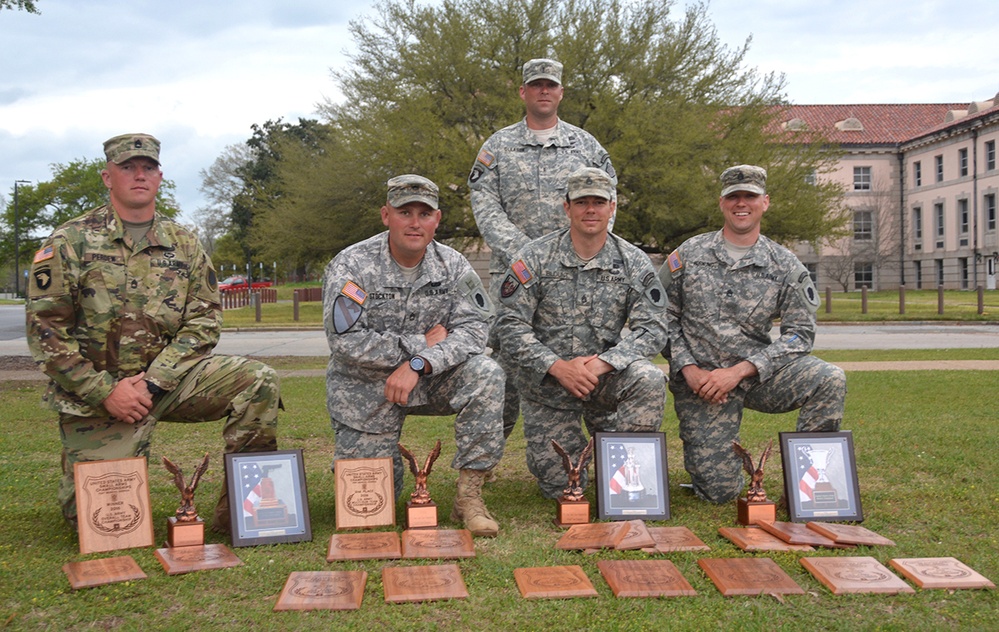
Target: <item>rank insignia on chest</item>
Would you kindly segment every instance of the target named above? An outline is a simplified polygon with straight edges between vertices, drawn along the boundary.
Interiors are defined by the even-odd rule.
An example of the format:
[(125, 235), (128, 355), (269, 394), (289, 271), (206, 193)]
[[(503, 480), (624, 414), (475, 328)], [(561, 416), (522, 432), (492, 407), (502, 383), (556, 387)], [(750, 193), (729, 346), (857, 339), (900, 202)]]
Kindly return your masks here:
[(526, 284), (534, 278), (533, 274), (522, 260), (518, 260), (511, 265), (511, 268), (520, 284)]
[(363, 305), (367, 297), (367, 293), (355, 283), (352, 281), (347, 281), (341, 291), (342, 294), (354, 301), (359, 305)]

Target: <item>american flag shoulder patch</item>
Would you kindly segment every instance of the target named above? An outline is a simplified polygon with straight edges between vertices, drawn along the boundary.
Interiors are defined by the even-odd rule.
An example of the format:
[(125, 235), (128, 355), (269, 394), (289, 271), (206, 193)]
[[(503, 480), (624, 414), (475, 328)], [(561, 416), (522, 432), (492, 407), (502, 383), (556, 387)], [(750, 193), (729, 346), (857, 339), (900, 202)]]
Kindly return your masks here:
[(671, 273), (675, 272), (683, 267), (683, 265), (677, 250), (673, 250), (667, 258), (667, 264), (669, 269)]
[(37, 263), (53, 258), (54, 254), (54, 248), (51, 244), (37, 251), (33, 259), (33, 263)]
[(481, 150), (477, 157), (477, 161), (481, 163), (488, 168), (491, 166), (495, 159), (494, 155), (486, 150)]
[(353, 300), (359, 305), (363, 305), (367, 297), (367, 293), (353, 281), (347, 281), (340, 293)]
[(522, 285), (527, 283), (534, 278), (533, 274), (522, 260), (518, 260), (511, 265), (511, 268), (518, 280)]

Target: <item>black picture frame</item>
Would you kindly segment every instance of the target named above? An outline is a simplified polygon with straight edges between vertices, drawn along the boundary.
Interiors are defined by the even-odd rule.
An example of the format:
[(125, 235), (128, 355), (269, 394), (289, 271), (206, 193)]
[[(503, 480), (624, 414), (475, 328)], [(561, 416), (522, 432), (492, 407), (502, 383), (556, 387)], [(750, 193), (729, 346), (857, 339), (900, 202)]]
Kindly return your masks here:
[(225, 464), (227, 477), (232, 545), (236, 547), (253, 546), (265, 544), (311, 541), (312, 537), (303, 454), (301, 449), (281, 451), (225, 454)]
[[(665, 434), (661, 432), (625, 432), (609, 433), (599, 432), (594, 434), (595, 442), (595, 470), (597, 482), (597, 515), (600, 520), (669, 520), (670, 516), (667, 457)], [(633, 457), (635, 468), (633, 475), (640, 481), (638, 489), (627, 490), (626, 471), (628, 457)]]
[(830, 522), (861, 522), (863, 518), (852, 432), (779, 432), (785, 492), (791, 522), (825, 521)]

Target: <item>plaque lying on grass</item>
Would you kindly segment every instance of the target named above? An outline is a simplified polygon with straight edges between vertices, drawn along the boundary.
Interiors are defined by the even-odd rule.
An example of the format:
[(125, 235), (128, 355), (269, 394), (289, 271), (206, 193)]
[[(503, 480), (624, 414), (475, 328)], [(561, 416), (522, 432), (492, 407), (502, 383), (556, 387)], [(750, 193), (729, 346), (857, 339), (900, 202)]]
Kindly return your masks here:
[(776, 537), (791, 544), (799, 544), (832, 548), (854, 548), (854, 545), (839, 543), (809, 528), (805, 524), (779, 521), (775, 521), (768, 523), (760, 523), (756, 525), (763, 530)]
[(366, 571), (300, 571), (291, 573), (274, 607), (274, 611), (303, 610), (355, 610), (360, 607), (367, 578)]
[(461, 576), (459, 567), (453, 563), (447, 565), (402, 567), (385, 567), (382, 572), (385, 600), (388, 603), (420, 602), (453, 599), (464, 599), (468, 597), (467, 588)]
[(655, 541), (655, 547), (642, 550), (648, 553), (664, 553), (686, 551), (707, 551), (711, 549), (702, 541), (687, 527), (649, 527), (648, 531)]
[(838, 543), (871, 546), (895, 546), (895, 542), (859, 525), (851, 525), (836, 523), (808, 522), (806, 527), (820, 534), (833, 539)]
[(519, 590), (524, 598), (531, 599), (589, 597), (597, 597), (598, 593), (580, 566), (576, 565), (569, 566), (535, 567), (514, 569), (514, 575)]
[(890, 565), (923, 589), (968, 589), (995, 588), (995, 584), (955, 558), (949, 557), (937, 557), (935, 558), (898, 558), (890, 560)]
[(352, 560), (381, 559), (399, 559), (402, 555), (400, 537), (396, 532), (371, 532), (365, 533), (333, 534), (331, 538), (326, 559), (330, 562)]
[(62, 568), (68, 579), (73, 589), (79, 589), (127, 581), (143, 579), (147, 577), (131, 556), (120, 556), (111, 558), (99, 559), (67, 563)]
[(103, 461), (78, 462), (73, 465), (78, 513), (78, 525), (80, 553), (84, 554), (139, 547), (148, 547), (154, 544), (154, 531), (151, 516), (146, 457), (129, 458)]
[(198, 546), (172, 547), (157, 549), (155, 555), (168, 575), (175, 575), (204, 570), (209, 570), (233, 567), (242, 565), (242, 561), (223, 544), (210, 544)]
[(667, 560), (599, 560), (597, 566), (616, 597), (655, 597), (694, 596), (696, 592), (679, 571), (673, 563)]
[(640, 520), (633, 520), (622, 523), (627, 527), (622, 529), (618, 540), (615, 545), (616, 550), (635, 550), (655, 546), (655, 540), (651, 535), (644, 521)]
[(698, 564), (724, 596), (771, 594), (777, 595), (794, 594), (804, 594), (804, 590), (793, 581), (771, 558), (703, 558), (698, 560)]
[(589, 523), (572, 525), (566, 533), (556, 542), (556, 548), (563, 550), (580, 550), (610, 548), (615, 548), (617, 543), (628, 528), (625, 522), (604, 522), (602, 523)]
[(891, 594), (915, 592), (911, 587), (872, 557), (820, 557), (812, 558), (806, 557), (800, 559), (801, 564), (814, 576), (835, 594), (858, 593), (880, 593)]
[(455, 559), (476, 557), (471, 532), (465, 529), (457, 530), (403, 530), (402, 537), (402, 558), (407, 559), (429, 558), (434, 559)]
[(807, 552), (815, 550), (808, 545), (790, 544), (770, 534), (758, 527), (735, 528), (729, 527), (723, 527), (719, 529), (719, 534), (733, 542), (736, 546), (745, 551), (751, 552), (766, 551), (794, 551)]
[(395, 504), (392, 458), (387, 457), (368, 459), (341, 459), (334, 462), (336, 491), (335, 493), (336, 529), (368, 528), (395, 525)]

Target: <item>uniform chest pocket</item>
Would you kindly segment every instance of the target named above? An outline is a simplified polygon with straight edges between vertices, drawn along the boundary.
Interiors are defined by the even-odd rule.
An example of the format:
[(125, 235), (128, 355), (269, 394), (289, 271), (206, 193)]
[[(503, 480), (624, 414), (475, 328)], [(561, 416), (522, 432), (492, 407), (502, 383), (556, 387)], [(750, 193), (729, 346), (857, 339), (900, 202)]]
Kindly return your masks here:
[(126, 277), (125, 266), (106, 263), (93, 263), (84, 267), (78, 283), (79, 291), (79, 305), (86, 322), (90, 324), (112, 320), (118, 316)]
[(128, 282), (135, 308), (142, 311), (144, 315), (160, 326), (165, 333), (172, 336), (178, 331), (183, 319), (188, 297), (189, 275), (186, 269), (172, 266), (157, 266), (150, 268), (150, 274), (132, 278)]

